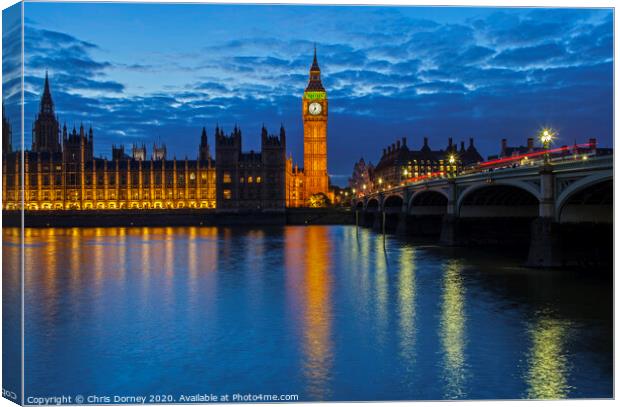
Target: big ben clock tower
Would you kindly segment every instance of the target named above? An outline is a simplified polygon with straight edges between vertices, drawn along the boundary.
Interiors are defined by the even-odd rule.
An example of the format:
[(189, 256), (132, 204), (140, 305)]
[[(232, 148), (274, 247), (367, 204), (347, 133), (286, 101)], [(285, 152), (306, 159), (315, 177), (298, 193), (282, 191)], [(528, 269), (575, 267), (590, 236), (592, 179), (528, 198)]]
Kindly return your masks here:
[(309, 82), (303, 95), (302, 112), (304, 127), (304, 193), (306, 200), (316, 193), (323, 193), (328, 197), (327, 146), (327, 129), (328, 103), (325, 90), (321, 81), (320, 70), (317, 59), (315, 46), (313, 63), (310, 69)]

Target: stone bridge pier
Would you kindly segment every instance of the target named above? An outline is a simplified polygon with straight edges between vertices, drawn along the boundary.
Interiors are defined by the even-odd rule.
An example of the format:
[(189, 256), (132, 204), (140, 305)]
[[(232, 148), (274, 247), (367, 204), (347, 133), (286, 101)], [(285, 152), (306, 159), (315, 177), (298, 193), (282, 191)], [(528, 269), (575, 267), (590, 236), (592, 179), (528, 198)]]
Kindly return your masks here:
[(561, 236), (561, 231), (559, 225), (556, 221), (555, 215), (554, 179), (552, 167), (546, 166), (540, 170), (540, 189), (539, 212), (538, 216), (531, 224), (530, 244), (527, 262), (527, 265), (533, 267), (557, 267), (562, 265)]

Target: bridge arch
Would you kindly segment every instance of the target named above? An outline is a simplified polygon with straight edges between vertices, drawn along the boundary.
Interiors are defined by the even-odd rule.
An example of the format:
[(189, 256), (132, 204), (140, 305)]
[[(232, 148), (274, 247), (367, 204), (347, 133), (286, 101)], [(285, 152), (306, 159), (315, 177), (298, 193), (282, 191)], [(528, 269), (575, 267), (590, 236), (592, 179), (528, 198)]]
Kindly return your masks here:
[(372, 198), (368, 200), (366, 204), (366, 210), (371, 211), (378, 211), (380, 207), (380, 203), (378, 198)]
[(444, 190), (438, 189), (430, 189), (426, 190), (422, 190), (415, 193), (411, 198), (408, 205), (408, 213), (412, 215), (442, 215), (447, 212), (448, 196)]
[(388, 211), (400, 212), (402, 208), (404, 202), (403, 197), (399, 194), (393, 194), (395, 195), (390, 195), (386, 197), (383, 201), (383, 209), (387, 211), (390, 210)]
[(532, 218), (538, 216), (539, 208), (539, 192), (531, 185), (520, 182), (500, 182), (502, 183), (480, 184), (471, 186), (462, 192), (458, 198), (457, 203), (457, 210), (460, 217), (521, 217)]
[(594, 174), (574, 182), (561, 192), (556, 200), (555, 207), (556, 220), (561, 223), (580, 222), (613, 223), (613, 174)]

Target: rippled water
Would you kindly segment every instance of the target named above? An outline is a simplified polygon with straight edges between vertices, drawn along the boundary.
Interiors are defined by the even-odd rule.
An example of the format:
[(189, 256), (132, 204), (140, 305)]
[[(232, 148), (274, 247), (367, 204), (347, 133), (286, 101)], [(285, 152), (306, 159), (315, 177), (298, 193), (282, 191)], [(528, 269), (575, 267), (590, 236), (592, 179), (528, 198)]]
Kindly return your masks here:
[[(26, 340), (25, 367), (27, 396), (68, 394), (125, 395), (219, 393), (298, 394), (300, 400), (472, 399), (521, 398), (612, 397), (612, 282), (610, 273), (529, 270), (519, 266), (519, 261), (488, 252), (415, 245), (389, 236), (385, 240), (371, 231), (348, 226), (253, 229), (177, 228), (26, 229)], [(5, 254), (17, 250), (18, 230), (3, 229)], [(3, 279), (5, 285), (19, 282), (7, 270)]]

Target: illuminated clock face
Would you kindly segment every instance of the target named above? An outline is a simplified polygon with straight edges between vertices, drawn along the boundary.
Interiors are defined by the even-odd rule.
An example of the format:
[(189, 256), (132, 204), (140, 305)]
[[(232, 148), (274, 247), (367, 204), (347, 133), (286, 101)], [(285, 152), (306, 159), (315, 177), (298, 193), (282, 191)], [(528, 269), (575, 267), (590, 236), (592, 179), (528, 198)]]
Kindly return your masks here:
[(314, 102), (309, 105), (309, 113), (313, 115), (317, 115), (321, 113), (322, 109), (322, 107), (320, 103)]

